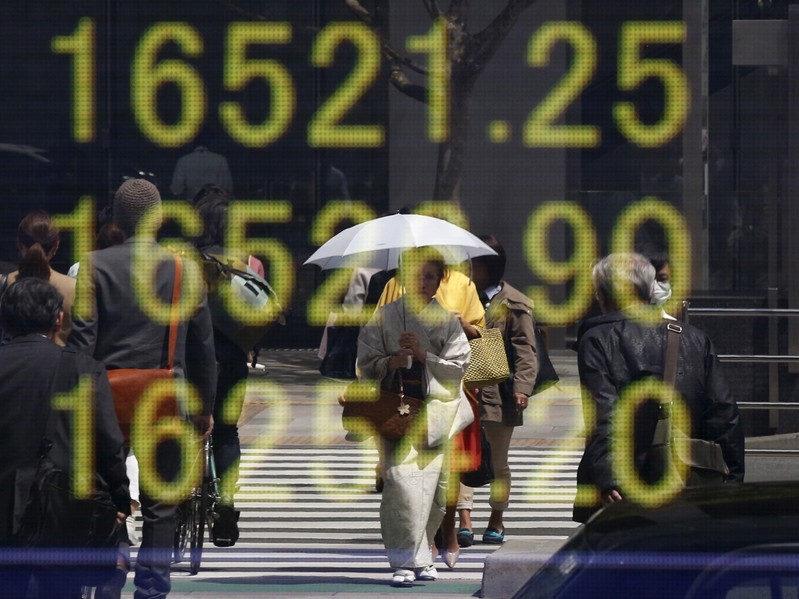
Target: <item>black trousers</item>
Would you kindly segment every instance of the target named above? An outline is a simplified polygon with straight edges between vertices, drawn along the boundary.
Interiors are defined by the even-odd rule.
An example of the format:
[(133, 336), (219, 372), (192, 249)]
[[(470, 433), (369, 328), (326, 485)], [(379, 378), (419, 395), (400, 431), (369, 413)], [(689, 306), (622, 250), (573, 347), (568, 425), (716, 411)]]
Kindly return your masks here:
[(213, 412), (214, 422), (213, 438), (216, 473), (222, 482), (220, 490), (224, 501), (232, 501), (239, 474), (239, 464), (241, 453), (237, 424), (242, 410), (245, 394), (245, 389), (239, 386), (236, 392), (231, 393), (237, 385), (248, 377), (247, 354), (237, 346), (227, 339), (215, 329), (215, 349), (218, 371), (216, 398)]
[[(170, 574), (176, 524), (177, 504), (167, 503), (152, 495), (151, 490), (153, 485), (147, 481), (147, 477), (152, 477), (154, 473), (147, 473), (140, 463), (140, 507), (143, 520), (141, 543), (135, 565), (135, 599), (159, 599), (167, 596), (171, 589)], [(157, 453), (156, 466), (162, 480), (173, 481), (178, 477), (180, 466), (180, 447), (173, 439), (159, 444)], [(134, 453), (140, 454), (134, 445)]]

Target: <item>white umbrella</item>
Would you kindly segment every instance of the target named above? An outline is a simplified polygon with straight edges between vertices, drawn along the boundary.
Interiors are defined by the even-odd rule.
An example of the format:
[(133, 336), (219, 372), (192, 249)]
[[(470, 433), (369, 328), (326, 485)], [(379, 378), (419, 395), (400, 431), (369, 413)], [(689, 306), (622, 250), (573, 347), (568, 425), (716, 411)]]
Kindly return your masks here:
[(444, 220), (427, 216), (411, 214), (393, 214), (361, 223), (344, 230), (325, 242), (303, 265), (314, 264), (323, 269), (358, 266), (379, 268), (386, 271), (397, 268), (400, 254), (407, 249), (426, 246), (434, 246), (441, 252), (448, 264), (455, 264), (477, 256), (496, 255), (495, 251), (470, 232)]

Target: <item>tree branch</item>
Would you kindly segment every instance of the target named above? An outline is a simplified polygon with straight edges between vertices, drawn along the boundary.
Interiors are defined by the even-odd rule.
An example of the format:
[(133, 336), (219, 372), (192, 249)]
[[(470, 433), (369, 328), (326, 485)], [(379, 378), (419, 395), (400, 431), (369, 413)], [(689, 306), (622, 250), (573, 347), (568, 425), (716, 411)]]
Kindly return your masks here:
[(447, 12), (447, 16), (452, 20), (461, 21), (461, 22), (465, 21), (465, 17), (468, 12), (468, 0), (451, 0)]
[(373, 25), (374, 21), (373, 15), (363, 6), (359, 0), (345, 0), (345, 3), (358, 18), (368, 25)]
[(233, 2), (226, 0), (218, 0), (219, 4), (227, 8), (240, 16), (245, 17), (250, 20), (264, 21), (268, 20), (268, 17), (262, 14), (258, 13), (254, 13), (243, 9)]
[(473, 59), (482, 66), (491, 58), (504, 40), (522, 13), (537, 0), (508, 0), (507, 5), (487, 27), (473, 37)]
[(437, 0), (423, 0), (423, 4), (424, 4), (431, 19), (437, 18), (443, 15), (442, 10), (438, 7)]
[(407, 77), (402, 68), (396, 65), (391, 65), (390, 70), (390, 75), (389, 79), (392, 85), (399, 91), (405, 95), (413, 99), (427, 104), (427, 91), (425, 87), (414, 83)]
[[(407, 69), (425, 75), (428, 71), (395, 49), (387, 38), (383, 21), (384, 10), (381, 2), (376, 2), (373, 11), (369, 11), (359, 0), (344, 0), (346, 4), (360, 20), (369, 26), (379, 38), (381, 45), (381, 52), (389, 67), (389, 81), (398, 91), (411, 98), (422, 102), (426, 102), (427, 95), (425, 87), (414, 83), (407, 75), (403, 69)], [(432, 8), (437, 10), (435, 0), (425, 0), (425, 4)]]

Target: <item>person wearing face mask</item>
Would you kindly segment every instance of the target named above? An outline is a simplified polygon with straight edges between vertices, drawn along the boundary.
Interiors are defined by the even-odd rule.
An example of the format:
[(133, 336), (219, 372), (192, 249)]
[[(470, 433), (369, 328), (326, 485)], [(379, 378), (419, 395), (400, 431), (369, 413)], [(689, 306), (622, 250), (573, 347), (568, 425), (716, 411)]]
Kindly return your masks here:
[[(584, 522), (603, 505), (617, 502), (631, 495), (635, 479), (625, 473), (627, 468), (653, 489), (665, 475), (652, 450), (655, 430), (662, 413), (657, 402), (646, 400), (636, 407), (628, 448), (621, 452), (613, 450), (614, 434), (618, 434), (622, 403), (630, 400), (627, 392), (646, 379), (665, 380), (668, 331), (678, 332), (675, 378), (673, 384), (688, 414), (683, 432), (689, 439), (700, 439), (720, 446), (727, 469), (723, 481), (730, 483), (743, 482), (745, 471), (745, 439), (737, 403), (720, 367), (718, 356), (710, 339), (704, 332), (688, 324), (677, 325), (659, 319), (650, 297), (655, 279), (655, 269), (647, 257), (633, 253), (617, 253), (604, 257), (592, 267), (592, 279), (602, 315), (582, 321), (577, 335), (578, 365), (586, 425), (586, 445), (577, 472), (578, 489), (573, 514), (574, 521)], [(710, 468), (709, 463), (696, 455), (700, 468)]]
[(672, 291), (670, 283), (670, 267), (668, 257), (663, 253), (659, 253), (648, 257), (650, 261), (655, 268), (656, 272), (654, 285), (651, 300), (651, 304), (662, 306), (672, 297)]

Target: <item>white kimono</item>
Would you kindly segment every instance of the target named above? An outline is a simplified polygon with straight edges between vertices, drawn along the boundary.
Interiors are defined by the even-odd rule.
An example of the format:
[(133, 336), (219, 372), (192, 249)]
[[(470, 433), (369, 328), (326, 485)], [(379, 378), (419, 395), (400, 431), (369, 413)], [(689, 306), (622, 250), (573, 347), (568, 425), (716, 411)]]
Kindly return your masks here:
[(400, 299), (379, 309), (360, 333), (358, 347), (358, 364), (364, 379), (382, 381), (388, 373), (388, 359), (400, 350), (398, 339), (401, 332), (414, 332), (427, 350), (425, 367), (427, 383), (427, 399), (425, 407), (427, 418), (427, 447), (416, 447), (410, 437), (394, 442), (384, 440), (384, 484), (381, 503), (381, 532), (391, 568), (422, 568), (432, 564), (431, 543), (444, 515), (449, 440), (473, 421), (473, 413), (464, 394), (461, 382), (469, 361), (470, 353), (469, 345), (458, 319), (433, 300), (417, 315)]

